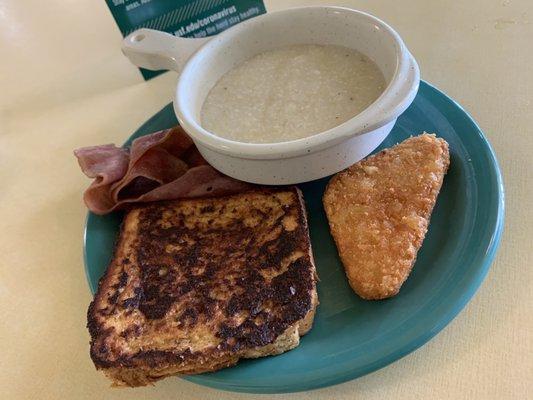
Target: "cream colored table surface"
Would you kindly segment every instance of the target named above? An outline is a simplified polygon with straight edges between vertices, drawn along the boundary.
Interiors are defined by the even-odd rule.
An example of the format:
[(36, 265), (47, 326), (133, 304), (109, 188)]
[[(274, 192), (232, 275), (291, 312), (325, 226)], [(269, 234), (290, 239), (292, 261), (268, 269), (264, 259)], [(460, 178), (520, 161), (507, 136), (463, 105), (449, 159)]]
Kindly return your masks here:
[[(5, 399), (234, 399), (261, 397), (222, 392), (198, 386), (177, 378), (165, 379), (152, 388), (112, 390), (103, 375), (95, 370), (88, 354), (88, 333), (86, 329), (86, 310), (91, 298), (84, 273), (82, 257), (82, 234), (86, 212), (80, 197), (89, 181), (81, 175), (71, 150), (80, 146), (123, 141), (142, 123), (171, 100), (176, 77), (171, 72), (146, 83), (120, 52), (121, 36), (103, 0), (1, 0), (0, 5), (0, 285), (0, 398)], [(494, 147), (503, 172), (506, 189), (506, 223), (502, 246), (485, 282), (468, 306), (447, 328), (425, 346), (392, 365), (354, 381), (321, 390), (283, 396), (292, 399), (533, 399), (533, 266), (532, 183), (533, 123), (533, 3), (529, 0), (466, 1), (378, 0), (370, 1), (341, 1), (337, 3), (377, 14), (398, 30), (419, 62), (423, 77), (456, 99), (474, 116)], [(267, 3), (268, 10), (321, 2), (273, 1)]]

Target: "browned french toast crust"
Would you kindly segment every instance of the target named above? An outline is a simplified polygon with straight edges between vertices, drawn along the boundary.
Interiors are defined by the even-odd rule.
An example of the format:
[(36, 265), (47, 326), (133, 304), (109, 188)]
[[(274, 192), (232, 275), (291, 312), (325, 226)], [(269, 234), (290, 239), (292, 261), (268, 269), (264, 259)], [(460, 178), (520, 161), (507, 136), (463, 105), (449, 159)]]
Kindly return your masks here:
[(144, 385), (168, 375), (205, 372), (235, 364), (239, 358), (281, 353), (298, 345), (298, 338), (310, 328), (316, 305), (316, 276), (301, 193), (296, 188), (255, 190), (242, 194), (220, 198), (168, 201), (136, 207), (126, 214), (112, 262), (99, 284), (99, 289), (88, 310), (88, 326), (91, 337), (91, 356), (96, 366), (110, 376), (116, 385)]

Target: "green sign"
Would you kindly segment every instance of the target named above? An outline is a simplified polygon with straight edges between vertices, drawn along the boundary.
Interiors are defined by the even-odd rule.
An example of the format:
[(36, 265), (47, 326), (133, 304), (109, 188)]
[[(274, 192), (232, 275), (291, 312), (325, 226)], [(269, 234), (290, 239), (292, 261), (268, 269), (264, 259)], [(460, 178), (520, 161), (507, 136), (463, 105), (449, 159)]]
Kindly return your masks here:
[[(259, 0), (105, 0), (124, 37), (135, 30), (141, 28), (147, 28), (164, 31), (182, 37), (204, 37), (214, 35), (244, 20), (266, 12), (263, 1)], [(140, 68), (141, 74), (147, 80), (165, 71), (151, 71)]]

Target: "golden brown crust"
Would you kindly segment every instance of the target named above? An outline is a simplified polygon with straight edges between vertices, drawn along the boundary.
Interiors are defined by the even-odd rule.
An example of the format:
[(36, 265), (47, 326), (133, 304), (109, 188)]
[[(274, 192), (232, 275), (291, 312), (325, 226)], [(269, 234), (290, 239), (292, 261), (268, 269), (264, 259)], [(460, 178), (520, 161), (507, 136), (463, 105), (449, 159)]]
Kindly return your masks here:
[(449, 164), (448, 144), (434, 135), (421, 134), (359, 162), (334, 176), (328, 184), (323, 200), (331, 231), (334, 238), (350, 284), (355, 292), (365, 299), (382, 299), (396, 295), (409, 274), (426, 233), (430, 217)]
[(115, 254), (88, 312), (88, 325), (91, 336), (91, 356), (96, 366), (112, 379), (116, 386), (134, 386), (145, 385), (172, 374), (190, 374), (216, 370), (236, 363), (240, 359), (281, 353), (297, 346), (300, 336), (310, 328), (316, 305), (316, 274), (312, 256), (303, 200), (297, 188), (255, 190), (238, 195), (207, 199), (181, 200), (149, 204), (132, 209), (125, 216)]

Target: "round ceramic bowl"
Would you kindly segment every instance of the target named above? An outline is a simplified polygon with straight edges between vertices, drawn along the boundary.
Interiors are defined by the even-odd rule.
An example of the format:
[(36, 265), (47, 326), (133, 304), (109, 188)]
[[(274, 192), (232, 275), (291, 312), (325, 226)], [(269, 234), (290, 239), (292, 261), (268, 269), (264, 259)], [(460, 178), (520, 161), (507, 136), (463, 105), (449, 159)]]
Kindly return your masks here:
[[(178, 38), (166, 33), (145, 29), (135, 31), (124, 39), (122, 48), (125, 55), (137, 66), (155, 70), (166, 69), (175, 70), (180, 74), (175, 94), (174, 109), (179, 122), (193, 140), (204, 158), (215, 168), (232, 177), (245, 181), (263, 184), (291, 184), (314, 180), (338, 172), (365, 157), (377, 147), (390, 132), (397, 118), (413, 101), (419, 87), (419, 67), (397, 33), (384, 22), (369, 14), (347, 8), (333, 7), (302, 7), (266, 14), (243, 22), (212, 38), (192, 39)], [(298, 44), (337, 45), (355, 49), (370, 57), (378, 66), (384, 75), (387, 85), (381, 96), (364, 111), (338, 126), (306, 138), (278, 143), (244, 143), (221, 138), (203, 128), (200, 119), (201, 108), (210, 90), (225, 73), (257, 54), (284, 46)]]

